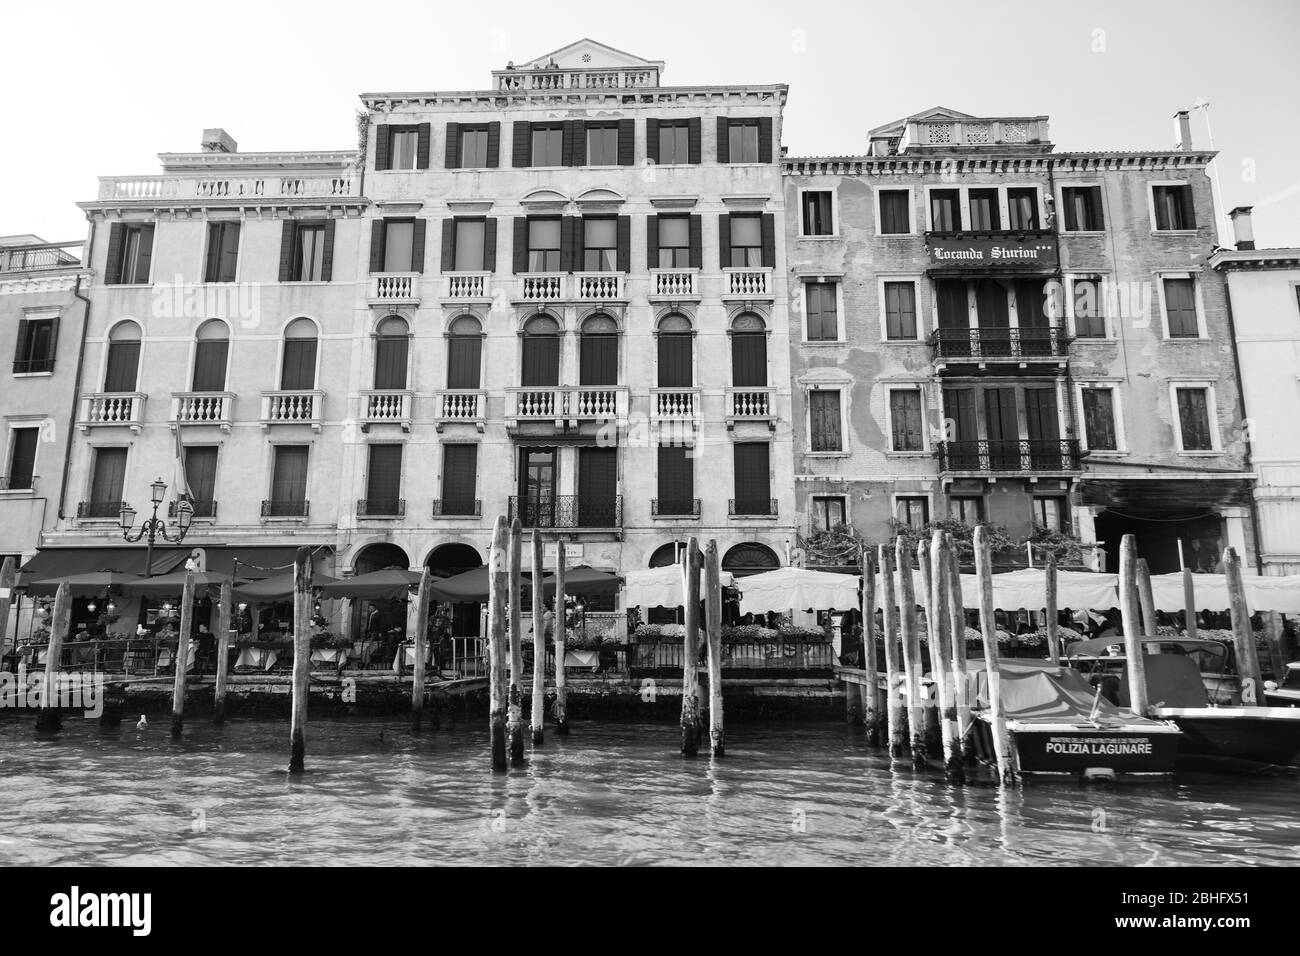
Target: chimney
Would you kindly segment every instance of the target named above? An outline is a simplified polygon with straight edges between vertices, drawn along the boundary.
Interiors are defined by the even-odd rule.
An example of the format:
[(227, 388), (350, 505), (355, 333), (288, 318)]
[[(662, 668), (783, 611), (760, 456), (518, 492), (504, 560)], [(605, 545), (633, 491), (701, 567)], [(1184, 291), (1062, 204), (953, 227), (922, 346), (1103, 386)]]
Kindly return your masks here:
[(1181, 151), (1187, 151), (1193, 148), (1189, 111), (1184, 109), (1174, 113), (1175, 140), (1175, 148)]
[(1235, 240), (1235, 248), (1240, 251), (1248, 251), (1256, 248), (1253, 236), (1252, 213), (1253, 206), (1238, 206), (1231, 210), (1230, 217), (1233, 228)]
[(237, 142), (222, 128), (210, 128), (203, 131), (201, 139), (201, 148), (203, 152), (224, 153), (237, 153)]

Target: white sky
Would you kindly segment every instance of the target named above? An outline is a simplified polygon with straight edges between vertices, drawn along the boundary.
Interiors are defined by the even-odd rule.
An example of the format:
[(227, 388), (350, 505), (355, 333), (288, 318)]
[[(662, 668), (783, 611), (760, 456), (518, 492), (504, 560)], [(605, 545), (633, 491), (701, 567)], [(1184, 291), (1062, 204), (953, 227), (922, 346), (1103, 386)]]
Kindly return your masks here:
[[(203, 127), (225, 127), (244, 150), (353, 148), (360, 92), (483, 89), (507, 60), (525, 61), (585, 36), (665, 64), (668, 85), (784, 82), (791, 87), (784, 141), (793, 156), (862, 153), (866, 129), (938, 104), (977, 115), (1050, 115), (1057, 149), (1169, 148), (1174, 110), (1208, 99), (1226, 208), (1252, 203), (1258, 244), (1300, 247), (1300, 0), (1096, 0), (1085, 2), (986, 0), (856, 3), (845, 0), (757, 0), (748, 4), (666, 0), (639, 5), (610, 2), (433, 4), (392, 0), (372, 4), (233, 0), (202, 4), (117, 1), (7, 4), (0, 25), (6, 43), (0, 63), (0, 101), (8, 118), (0, 164), (4, 193), (0, 234), (33, 232), (53, 241), (81, 239), (86, 225), (74, 202), (95, 198), (97, 175), (151, 174), (158, 171), (157, 152), (196, 151)], [(1204, 115), (1194, 114), (1196, 146), (1207, 144)]]

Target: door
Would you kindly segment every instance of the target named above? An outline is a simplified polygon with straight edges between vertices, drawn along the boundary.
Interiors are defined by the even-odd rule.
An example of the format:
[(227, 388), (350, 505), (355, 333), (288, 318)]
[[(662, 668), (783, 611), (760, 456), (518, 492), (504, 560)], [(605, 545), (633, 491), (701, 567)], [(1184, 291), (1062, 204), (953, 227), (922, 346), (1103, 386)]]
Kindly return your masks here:
[(971, 337), (967, 288), (966, 282), (961, 280), (940, 280), (935, 283), (938, 315), (937, 326), (942, 355), (967, 356), (971, 354)]
[(444, 447), (444, 459), (441, 509), (443, 515), (475, 515), (479, 510), (475, 499), (477, 468), (477, 444), (448, 444)]
[(559, 337), (554, 335), (525, 335), (523, 341), (522, 369), (521, 386), (527, 388), (556, 387), (559, 383)]
[(1051, 331), (1046, 304), (1044, 283), (1039, 280), (1019, 280), (1015, 287), (1015, 293), (1021, 350), (1020, 354), (1027, 356), (1051, 356)]
[(771, 513), (771, 499), (769, 453), (769, 443), (754, 443), (737, 443), (734, 447), (734, 513), (738, 515), (767, 515)]
[(738, 388), (753, 387), (767, 387), (767, 369), (766, 332), (734, 332), (732, 336), (733, 385)]
[(276, 446), (270, 507), (272, 516), (303, 516), (306, 510), (306, 491), (308, 450), (307, 446)]
[(1020, 453), (1015, 389), (1011, 387), (987, 388), (984, 393), (986, 425), (986, 436), (988, 440), (990, 468), (995, 471), (1020, 470)]
[(1063, 467), (1061, 450), (1057, 394), (1055, 388), (1026, 388), (1025, 394), (1027, 429), (1031, 459), (1034, 468), (1040, 470), (1057, 470)]
[(615, 527), (617, 523), (617, 448), (581, 448), (579, 452), (577, 519), (579, 527)]
[(979, 470), (978, 429), (973, 389), (946, 388), (944, 392), (944, 405), (945, 415), (944, 428), (949, 469), (968, 471)]
[(551, 527), (555, 526), (556, 484), (556, 448), (523, 448), (520, 457), (519, 502), (519, 515), (523, 524), (529, 527)]
[(661, 333), (658, 337), (658, 388), (690, 388), (693, 384), (693, 365), (692, 361), (693, 339), (689, 333)]
[(369, 447), (369, 465), (367, 475), (366, 515), (396, 515), (401, 514), (400, 491), (402, 444), (376, 444)]
[(98, 517), (108, 517), (118, 514), (123, 500), (125, 467), (127, 455), (127, 448), (101, 448), (96, 450), (92, 478), (90, 509), (89, 516)]
[(582, 334), (580, 341), (580, 357), (579, 386), (614, 386), (618, 384), (618, 336), (610, 334)]
[(191, 494), (195, 517), (213, 517), (215, 513), (215, 483), (218, 449), (211, 446), (187, 447), (184, 452), (184, 459), (186, 479)]
[(134, 392), (136, 388), (140, 348), (140, 341), (114, 341), (109, 344), (104, 391), (110, 393)]
[(1000, 281), (989, 279), (979, 280), (976, 286), (976, 296), (977, 316), (982, 354), (1000, 356), (1010, 355), (1010, 318), (1006, 286)]

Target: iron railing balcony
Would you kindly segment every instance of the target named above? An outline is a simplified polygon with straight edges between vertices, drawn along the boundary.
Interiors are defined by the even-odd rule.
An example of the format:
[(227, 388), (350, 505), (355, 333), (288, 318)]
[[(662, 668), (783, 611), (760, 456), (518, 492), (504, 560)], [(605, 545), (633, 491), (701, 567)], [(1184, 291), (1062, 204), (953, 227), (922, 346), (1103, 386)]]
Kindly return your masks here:
[(774, 498), (769, 499), (729, 499), (728, 506), (728, 514), (732, 517), (775, 517), (778, 513), (778, 501)]
[(594, 496), (570, 495), (539, 499), (511, 496), (509, 500), (509, 519), (519, 518), (525, 528), (582, 529), (617, 529), (622, 527), (622, 495)]
[[(218, 502), (212, 499), (191, 499), (192, 513), (192, 518), (199, 518), (216, 519)], [(175, 518), (177, 513), (177, 501), (173, 500), (168, 503), (168, 517)]]
[(92, 500), (79, 502), (76, 515), (80, 519), (119, 519), (121, 510), (127, 505), (121, 500)]
[(382, 498), (366, 498), (357, 500), (356, 515), (360, 518), (399, 518), (405, 515), (405, 499), (384, 497)]
[(702, 499), (696, 498), (675, 499), (669, 498), (653, 498), (651, 502), (651, 517), (699, 518)]
[(432, 517), (436, 518), (455, 517), (480, 517), (482, 513), (482, 503), (480, 499), (456, 498), (452, 499), (435, 499), (432, 504)]
[(1081, 471), (1081, 455), (1078, 439), (1060, 439), (1056, 440), (1018, 440), (996, 441), (984, 440), (940, 442), (937, 449), (940, 473), (959, 473), (982, 474), (988, 473), (1057, 474)]
[(1014, 329), (1006, 328), (993, 329), (983, 328), (963, 329), (939, 328), (929, 338), (935, 361), (987, 362), (1064, 361), (1067, 356), (1068, 336), (1058, 327), (1043, 328)]
[(262, 500), (261, 515), (265, 518), (306, 518), (309, 514), (309, 501), (275, 500)]
[(52, 373), (56, 359), (52, 357), (42, 357), (44, 358), (14, 359), (12, 373), (18, 375)]

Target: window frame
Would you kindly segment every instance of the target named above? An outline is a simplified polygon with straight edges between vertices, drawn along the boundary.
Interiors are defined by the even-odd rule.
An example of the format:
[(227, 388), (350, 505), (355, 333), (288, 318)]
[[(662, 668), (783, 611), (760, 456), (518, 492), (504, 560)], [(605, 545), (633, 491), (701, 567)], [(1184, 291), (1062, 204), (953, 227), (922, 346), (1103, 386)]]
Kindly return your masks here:
[[(767, 165), (762, 162), (761, 134), (762, 126), (759, 117), (728, 117), (727, 122), (728, 148), (728, 160), (727, 165)], [(733, 129), (752, 129), (754, 133), (754, 159), (736, 159), (737, 150), (732, 148), (731, 135)], [(742, 139), (741, 146), (746, 145)]]
[[(1031, 498), (1031, 526), (1035, 528), (1042, 527), (1057, 531), (1072, 533), (1073, 524), (1069, 501), (1069, 494), (1059, 493), (1032, 493)], [(1051, 500), (1059, 503), (1059, 520), (1056, 528), (1050, 528), (1047, 524), (1038, 522), (1040, 502)]]
[[(922, 502), (924, 510), (924, 520), (922, 527), (933, 520), (933, 507), (932, 494), (927, 492), (896, 492), (891, 494), (891, 517), (898, 521), (899, 511), (899, 503), (904, 500)], [(909, 528), (913, 526), (908, 522)], [(913, 530), (920, 530), (918, 527)]]
[[(1030, 181), (1012, 181), (1003, 183), (975, 182), (964, 184), (929, 184), (925, 186), (925, 220), (928, 232), (988, 232), (995, 235), (1012, 235), (1023, 232), (1046, 233), (1045, 218), (1044, 183)], [(997, 193), (999, 228), (995, 230), (977, 230), (971, 225), (970, 190), (991, 190)], [(1035, 216), (1039, 226), (1036, 230), (1011, 229), (1008, 193), (1011, 189), (1033, 190), (1035, 197)], [(958, 192), (958, 209), (959, 219), (955, 229), (948, 231), (935, 229), (933, 222), (933, 209), (931, 201), (931, 193), (936, 190)]]
[[(6, 481), (4, 488), (0, 490), (0, 494), (21, 496), (35, 494), (36, 481), (40, 476), (37, 471), (40, 455), (42, 425), (45, 418), (14, 418), (6, 421), (6, 429), (5, 456), (3, 462), (3, 471)], [(13, 459), (19, 431), (35, 431), (35, 441), (32, 453), (31, 476), (28, 487), (22, 488), (12, 488)]]
[[(527, 274), (548, 274), (562, 271), (564, 263), (564, 235), (563, 218), (559, 216), (527, 216), (526, 221), (526, 260), (528, 267)], [(534, 269), (531, 262), (534, 251), (532, 240), (533, 227), (544, 223), (554, 223), (557, 231), (556, 245), (553, 249), (549, 247), (540, 251), (548, 253), (554, 252), (556, 256), (556, 267), (552, 269), (545, 268), (539, 269)]]
[[(618, 253), (619, 249), (618, 238), (618, 217), (609, 215), (589, 215), (581, 217), (580, 225), (581, 232), (580, 241), (580, 250), (582, 255), (581, 268), (576, 268), (572, 271), (579, 273), (599, 273), (610, 274), (618, 272)], [(608, 246), (588, 247), (588, 225), (597, 222), (612, 225), (612, 244)], [(606, 254), (610, 264), (610, 268), (588, 267), (588, 250), (599, 251)]]
[(1158, 227), (1157, 208), (1155, 201), (1155, 187), (1179, 187), (1191, 190), (1193, 208), (1195, 212), (1195, 193), (1190, 180), (1154, 180), (1147, 182), (1146, 189), (1150, 220), (1150, 230), (1152, 234), (1171, 235), (1194, 235), (1199, 231), (1199, 227), (1194, 225), (1190, 228), (1162, 229)]
[[(452, 218), (452, 266), (451, 273), (455, 274), (464, 273), (478, 273), (487, 271), (487, 246), (488, 218), (484, 216), (457, 216)], [(481, 265), (476, 269), (464, 269), (460, 268), (458, 261), (463, 245), (460, 233), (461, 226), (475, 224), (481, 227), (481, 233), (478, 251), (478, 255)]]
[[(1109, 273), (1098, 271), (1072, 272), (1063, 274), (1064, 314), (1069, 337), (1088, 343), (1099, 342), (1112, 342), (1116, 339), (1114, 319), (1108, 306), (1106, 290), (1112, 281)], [(1101, 281), (1101, 304), (1103, 311), (1104, 334), (1100, 336), (1080, 336), (1078, 332), (1076, 310), (1075, 287), (1077, 280), (1095, 278)]]
[[(202, 265), (200, 271), (204, 284), (230, 285), (240, 282), (244, 263), (243, 246), (245, 242), (246, 234), (245, 222), (241, 219), (223, 219), (208, 219), (205, 224), (205, 240)], [(232, 224), (238, 227), (238, 236), (235, 248), (235, 263), (233, 277), (229, 279), (209, 279), (207, 275), (207, 261), (210, 253), (214, 226), (227, 226)]]
[[(312, 441), (279, 440), (266, 443), (270, 450), (267, 483), (266, 500), (273, 503), (280, 501), (274, 497), (275, 489), (275, 473), (279, 448), (301, 448), (305, 450), (306, 460), (304, 471), (303, 491), (302, 500), (309, 508), (311, 499), (310, 489), (312, 458)], [(291, 516), (267, 516), (281, 520), (289, 519), (306, 520), (301, 514)]]
[[(1122, 403), (1121, 379), (1094, 379), (1074, 381), (1076, 416), (1080, 448), (1089, 452), (1092, 457), (1103, 457), (1111, 458), (1129, 455)], [(1108, 390), (1111, 394), (1111, 403), (1116, 444), (1116, 449), (1097, 449), (1090, 446), (1088, 439), (1083, 395), (1086, 390)]]
[[(585, 121), (582, 128), (584, 156), (583, 168), (607, 168), (619, 166), (620, 138), (620, 129), (618, 121), (605, 121)], [(609, 162), (592, 162), (591, 134), (596, 132), (605, 133), (613, 132), (613, 159)]]
[[(691, 264), (691, 218), (689, 214), (681, 213), (662, 214), (657, 217), (656, 236), (657, 269), (679, 271), (693, 268)], [(664, 226), (666, 222), (681, 222), (685, 224), (686, 232), (685, 244), (680, 246), (665, 246), (664, 241)], [(662, 254), (665, 249), (685, 252), (685, 264), (666, 266), (662, 264)]]
[[(322, 330), (320, 322), (308, 315), (296, 314), (283, 323), (278, 332), (278, 341), (276, 362), (274, 371), (276, 384), (274, 391), (322, 391), (320, 374), (323, 349), (322, 344)], [(289, 338), (286, 334), (289, 327), (300, 319), (309, 322), (317, 332), (314, 337), (316, 345), (312, 388), (307, 389), (292, 388), (287, 390), (283, 385), (285, 349)]]
[(960, 501), (971, 501), (976, 502), (977, 519), (976, 523), (987, 522), (987, 507), (986, 494), (957, 494), (947, 493), (948, 513), (949, 518), (965, 521), (960, 509), (953, 506)]
[[(842, 345), (846, 343), (845, 334), (843, 295), (844, 280), (842, 275), (800, 276), (802, 317), (801, 326), (801, 344), (816, 347), (821, 346)], [(834, 338), (810, 338), (808, 334), (809, 300), (809, 287), (813, 285), (826, 285), (827, 283), (835, 286), (836, 325)]]
[[(799, 186), (797, 192), (798, 238), (816, 240), (840, 239), (840, 228), (837, 192), (834, 188), (805, 186)], [(807, 225), (805, 218), (804, 197), (810, 193), (823, 193), (829, 196), (829, 217), (830, 233), (811, 233), (807, 231)]]
[[(814, 532), (831, 529), (838, 526), (827, 521), (823, 523), (820, 519), (821, 505), (838, 501), (842, 520), (839, 524), (845, 525), (849, 524), (848, 496), (843, 494), (810, 494), (808, 498), (810, 515), (810, 530)], [(826, 516), (829, 517), (829, 509), (826, 509)]]
[[(529, 168), (551, 169), (564, 167), (564, 146), (566, 131), (565, 125), (563, 121), (552, 123), (531, 123), (529, 129)], [(554, 164), (536, 163), (536, 136), (538, 132), (558, 133), (559, 141), (558, 163)]]
[[(407, 124), (394, 124), (385, 127), (388, 138), (388, 169), (379, 171), (403, 171), (412, 172), (418, 170), (419, 158), (419, 126)], [(414, 145), (411, 155), (411, 166), (398, 166), (397, 161), (398, 152), (396, 148), (397, 137), (404, 134), (414, 137)]]
[(1105, 217), (1105, 189), (1103, 180), (1083, 180), (1077, 181), (1072, 180), (1056, 183), (1056, 214), (1060, 234), (1067, 235), (1100, 236), (1106, 234), (1105, 225), (1100, 229), (1066, 229), (1064, 193), (1067, 188), (1092, 188), (1100, 191), (1100, 201)]
[[(928, 335), (924, 321), (925, 314), (921, 304), (920, 286), (925, 275), (917, 273), (912, 274), (879, 274), (877, 278), (878, 309), (880, 328), (880, 343), (891, 345), (911, 345), (924, 344)], [(890, 338), (888, 334), (888, 318), (886, 288), (889, 283), (911, 284), (913, 288), (914, 310), (916, 333), (915, 338)]]
[[(727, 247), (729, 265), (725, 268), (732, 269), (744, 269), (748, 270), (767, 268), (763, 264), (763, 215), (759, 213), (741, 212), (730, 212), (728, 222), (728, 229), (729, 239)], [(752, 246), (746, 245), (738, 246), (735, 240), (736, 236), (735, 225), (740, 221), (752, 221), (758, 225), (757, 244)], [(757, 250), (758, 265), (736, 265), (734, 261), (736, 249)]]
[[(885, 453), (887, 457), (927, 457), (932, 454), (931, 439), (928, 426), (927, 390), (924, 383), (891, 382), (885, 385), (884, 418), (886, 440)], [(893, 428), (892, 397), (894, 392), (912, 392), (919, 395), (919, 411), (922, 445), (919, 450), (897, 450)]]
[[(915, 201), (914, 186), (898, 186), (878, 187), (874, 190), (876, 197), (874, 204), (875, 218), (875, 233), (877, 237), (889, 239), (915, 237), (917, 233), (917, 224), (914, 205)], [(901, 233), (886, 233), (882, 231), (883, 219), (879, 195), (884, 192), (907, 192), (908, 231)]]
[[(489, 164), (491, 159), (490, 148), (490, 138), (491, 125), (487, 123), (472, 123), (468, 124), (457, 124), (457, 169), (484, 169), (491, 168)], [(466, 163), (466, 133), (480, 134), (482, 138), (483, 163)]]
[[(1154, 273), (1156, 286), (1159, 295), (1162, 337), (1166, 343), (1204, 342), (1209, 340), (1202, 291), (1203, 284), (1195, 272), (1184, 270), (1158, 270)], [(1165, 279), (1189, 279), (1193, 285), (1193, 302), (1196, 310), (1197, 336), (1171, 336), (1169, 326), (1167, 305), (1165, 293)]]
[[(847, 438), (848, 406), (849, 400), (845, 394), (851, 390), (838, 383), (833, 384), (814, 383), (804, 386), (804, 420), (806, 439), (806, 457), (825, 458), (846, 457), (850, 455)], [(813, 448), (812, 399), (813, 393), (830, 393), (835, 392), (839, 397), (839, 423), (838, 449), (829, 449), (817, 450)]]
[[(1213, 380), (1192, 378), (1188, 379), (1174, 378), (1169, 380), (1168, 392), (1171, 404), (1171, 423), (1173, 427), (1175, 454), (1191, 457), (1209, 457), (1218, 456), (1223, 453), (1222, 438), (1218, 424), (1218, 415), (1216, 389), (1217, 383)], [(1178, 407), (1177, 392), (1181, 389), (1203, 389), (1206, 393), (1206, 406), (1211, 448), (1186, 450), (1183, 445), (1183, 425)]]
[[(34, 309), (25, 311), (20, 315), (15, 332), (15, 349), (11, 373), (12, 377), (52, 377), (57, 361), (58, 339), (61, 315), (59, 309)], [(48, 354), (42, 358), (20, 357), (25, 335), (30, 346), (30, 328), (37, 323), (49, 323), (50, 329)], [(31, 370), (30, 366), (35, 363), (48, 363), (48, 368), (39, 370)], [(28, 371), (17, 371), (16, 368), (20, 362), (28, 364)]]
[[(137, 456), (131, 455), (132, 447), (129, 443), (112, 442), (110, 443), (90, 445), (91, 453), (89, 465), (86, 471), (83, 500), (89, 503), (97, 501), (94, 496), (96, 467), (100, 453), (104, 451), (121, 451), (124, 455), (122, 486), (123, 490), (122, 499), (126, 500), (126, 489), (131, 487), (132, 467), (134, 460)], [(81, 520), (98, 521), (111, 521), (115, 517), (92, 517)]]
[[(690, 121), (686, 119), (679, 120), (658, 120), (656, 128), (656, 144), (659, 158), (656, 165), (690, 165)], [(665, 161), (662, 136), (666, 130), (672, 130), (674, 134), (674, 157), (677, 153), (676, 146), (677, 133), (681, 130), (685, 135), (684, 149), (686, 158), (682, 160)]]

